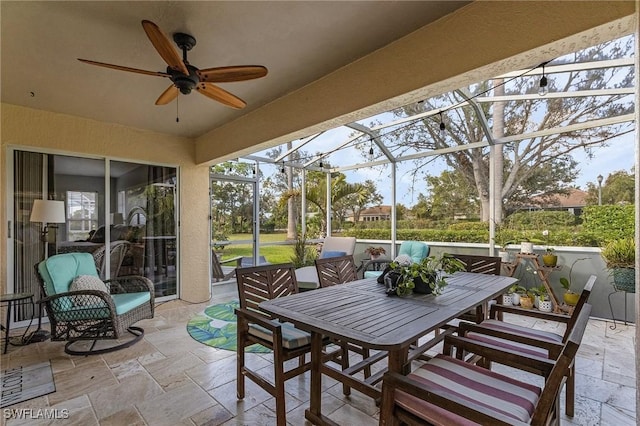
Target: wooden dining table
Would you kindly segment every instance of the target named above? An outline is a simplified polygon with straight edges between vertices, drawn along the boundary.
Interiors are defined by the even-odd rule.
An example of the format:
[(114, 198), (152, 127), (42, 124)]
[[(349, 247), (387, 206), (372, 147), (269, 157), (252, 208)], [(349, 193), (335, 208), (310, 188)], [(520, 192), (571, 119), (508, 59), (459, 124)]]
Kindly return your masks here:
[[(503, 294), (517, 279), (512, 277), (463, 272), (457, 272), (447, 279), (448, 284), (440, 296), (416, 294), (402, 297), (386, 295), (384, 284), (378, 284), (375, 278), (359, 280), (344, 284), (291, 295), (262, 302), (260, 308), (275, 317), (293, 323), (296, 327), (311, 332), (311, 375), (310, 406), (305, 412), (305, 417), (314, 424), (323, 425), (337, 424), (321, 413), (321, 382), (323, 373), (373, 398), (380, 398), (381, 390), (376, 385), (387, 370), (406, 374), (412, 358), (409, 351), (419, 339), (434, 331), (439, 330), (458, 316)], [(388, 355), (388, 364), (386, 368), (367, 378), (361, 378), (356, 375), (369, 361), (365, 360), (345, 370), (333, 367), (323, 356), (324, 336), (373, 350), (372, 358)], [(443, 333), (436, 333), (435, 337), (411, 351), (420, 354), (443, 339)]]

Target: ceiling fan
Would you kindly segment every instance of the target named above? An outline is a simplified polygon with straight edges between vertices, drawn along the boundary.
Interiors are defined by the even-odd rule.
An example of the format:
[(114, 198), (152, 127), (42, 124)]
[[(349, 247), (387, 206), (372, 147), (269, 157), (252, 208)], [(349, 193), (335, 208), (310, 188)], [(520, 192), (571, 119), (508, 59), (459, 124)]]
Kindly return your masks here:
[(165, 105), (174, 100), (180, 93), (189, 94), (194, 89), (205, 96), (233, 108), (240, 109), (246, 107), (246, 102), (214, 84), (217, 83), (243, 81), (264, 77), (268, 71), (266, 67), (257, 65), (233, 66), (199, 69), (188, 62), (186, 53), (195, 46), (196, 40), (193, 36), (183, 33), (173, 33), (173, 40), (182, 51), (182, 59), (179, 53), (173, 46), (168, 38), (154, 22), (143, 20), (142, 25), (145, 32), (156, 50), (168, 65), (166, 72), (155, 72), (78, 58), (80, 62), (114, 69), (142, 74), (169, 78), (173, 84), (162, 93), (156, 101), (155, 105)]

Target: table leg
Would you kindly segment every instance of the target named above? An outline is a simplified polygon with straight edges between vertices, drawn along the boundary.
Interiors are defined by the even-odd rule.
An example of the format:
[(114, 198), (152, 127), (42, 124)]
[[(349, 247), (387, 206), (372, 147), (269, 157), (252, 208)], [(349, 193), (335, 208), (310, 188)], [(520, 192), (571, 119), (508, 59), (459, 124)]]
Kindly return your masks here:
[(10, 325), (11, 313), (12, 301), (8, 301), (7, 306), (6, 326), (5, 329), (5, 342), (3, 354), (6, 354), (7, 352), (9, 340), (9, 335)]
[(311, 332), (311, 363), (310, 404), (310, 408), (305, 412), (305, 416), (312, 422), (316, 421), (321, 418), (321, 386), (322, 380), (321, 376), (322, 350), (322, 335), (316, 332)]
[(321, 333), (311, 332), (311, 373), (310, 396), (310, 408), (305, 410), (305, 418), (315, 425), (339, 426), (334, 421), (322, 415), (321, 411), (322, 379), (323, 337)]
[(388, 356), (388, 371), (392, 372), (396, 372), (405, 375), (409, 373), (410, 367), (407, 363), (408, 359), (408, 348), (393, 351), (389, 351)]

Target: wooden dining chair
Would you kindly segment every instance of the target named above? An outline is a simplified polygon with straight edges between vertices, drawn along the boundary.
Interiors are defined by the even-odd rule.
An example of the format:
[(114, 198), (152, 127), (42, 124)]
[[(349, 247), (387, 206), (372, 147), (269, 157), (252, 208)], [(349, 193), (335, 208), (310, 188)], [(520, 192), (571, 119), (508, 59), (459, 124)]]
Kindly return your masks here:
[[(501, 258), (492, 256), (469, 255), (465, 254), (452, 254), (452, 256), (461, 261), (465, 266), (466, 272), (470, 272), (493, 275), (501, 275)], [(485, 319), (485, 311), (482, 305), (479, 305), (473, 310), (466, 313), (459, 317), (459, 319), (478, 323)]]
[(318, 275), (320, 288), (321, 288), (353, 281), (357, 279), (357, 268), (352, 255), (344, 255), (346, 256), (318, 259), (315, 260), (316, 269)]
[[(352, 255), (320, 259), (315, 261), (320, 288), (328, 287), (354, 281), (358, 279), (357, 268)], [(348, 353), (353, 352), (360, 354), (363, 358), (362, 369), (365, 378), (371, 377), (371, 366), (386, 357), (386, 353), (379, 353), (371, 357), (369, 349), (357, 346), (340, 341), (334, 342), (342, 348), (342, 355), (339, 360), (343, 371), (349, 369), (350, 365)], [(350, 394), (350, 387), (343, 383), (343, 392), (346, 396)]]
[[(571, 315), (556, 314), (513, 306), (493, 305), (490, 314), (490, 318), (478, 324), (466, 323), (460, 323), (458, 330), (458, 335), (480, 344), (484, 344), (508, 350), (519, 356), (512, 357), (507, 365), (540, 375), (545, 373), (527, 364), (527, 356), (534, 355), (550, 359), (557, 359), (563, 346), (568, 339), (574, 328), (582, 311), (586, 305), (597, 277), (593, 274), (587, 282)], [(497, 319), (498, 313), (507, 313), (567, 324), (563, 334), (554, 333), (523, 326)], [(575, 402), (575, 367), (572, 363), (569, 368), (566, 384), (566, 416), (574, 417)], [(475, 354), (468, 357), (467, 361), (475, 362), (487, 368), (491, 368), (491, 362)]]
[[(251, 380), (271, 394), (275, 398), (276, 406), (277, 426), (286, 426), (285, 392), (284, 382), (309, 370), (312, 362), (306, 360), (305, 354), (310, 353), (310, 334), (296, 328), (291, 323), (284, 323), (272, 318), (260, 309), (259, 304), (264, 301), (293, 294), (298, 292), (295, 270), (292, 264), (270, 264), (236, 269), (236, 276), (240, 305), (235, 311), (237, 318), (237, 397), (242, 400), (245, 395), (245, 377)], [(256, 342), (272, 350), (274, 370), (273, 381), (247, 366), (245, 356), (245, 349)], [(285, 362), (298, 357), (298, 365), (285, 371)]]
[(386, 373), (383, 380), (380, 425), (408, 424), (413, 425), (441, 425), (445, 426), (474, 424), (497, 425), (546, 425), (558, 420), (558, 402), (561, 386), (574, 360), (588, 322), (591, 306), (586, 304), (580, 313), (566, 343), (562, 347), (556, 361), (533, 355), (528, 358), (529, 363), (545, 373), (546, 380), (543, 388), (495, 372), (453, 357), (451, 351), (455, 346), (456, 352), (476, 351), (496, 362), (501, 362), (513, 355), (508, 351), (480, 346), (467, 339), (455, 336), (446, 336), (444, 353), (438, 355), (407, 376), (392, 372)]

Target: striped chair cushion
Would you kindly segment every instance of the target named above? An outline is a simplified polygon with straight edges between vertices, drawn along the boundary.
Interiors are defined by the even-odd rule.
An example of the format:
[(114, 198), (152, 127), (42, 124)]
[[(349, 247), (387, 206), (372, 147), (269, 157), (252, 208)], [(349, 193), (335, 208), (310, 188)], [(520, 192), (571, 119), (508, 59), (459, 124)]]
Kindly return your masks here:
[[(514, 334), (538, 340), (554, 343), (562, 344), (562, 336), (554, 333), (538, 330), (517, 325), (502, 321), (489, 319), (482, 322), (481, 327), (507, 333)], [(466, 336), (470, 339), (499, 346), (503, 348), (512, 350), (524, 354), (548, 358), (548, 351), (542, 348), (514, 342), (509, 340), (478, 333), (469, 332)]]
[[(525, 422), (529, 422), (542, 390), (536, 386), (513, 379), (483, 368), (452, 358), (439, 354), (408, 376), (429, 387), (444, 391), (470, 402), (480, 405), (489, 410)], [(398, 390), (395, 396), (397, 404), (406, 410), (432, 424), (453, 425), (471, 425), (475, 423), (456, 414), (414, 397)]]
[[(311, 340), (310, 334), (304, 331), (297, 329), (292, 323), (285, 322), (281, 324), (282, 332), (283, 346), (288, 349), (295, 349), (310, 344)], [(249, 333), (254, 336), (268, 341), (272, 341), (272, 335), (271, 331), (257, 324), (249, 324)]]

